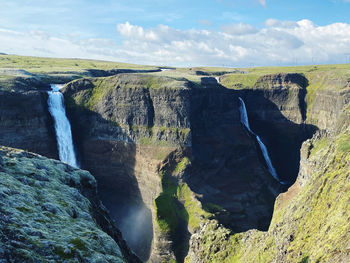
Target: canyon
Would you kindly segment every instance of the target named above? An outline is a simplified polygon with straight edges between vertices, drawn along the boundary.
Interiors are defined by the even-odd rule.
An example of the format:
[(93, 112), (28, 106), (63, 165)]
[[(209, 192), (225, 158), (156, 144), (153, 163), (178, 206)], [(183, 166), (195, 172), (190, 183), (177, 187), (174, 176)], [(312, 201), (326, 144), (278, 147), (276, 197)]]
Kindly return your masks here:
[[(21, 149), (55, 159), (59, 158), (54, 123), (47, 106), (49, 83), (66, 83), (62, 90), (80, 168), (88, 171), (96, 178), (97, 186), (89, 196), (100, 199), (109, 212), (104, 212), (107, 221), (96, 220), (104, 232), (113, 237), (108, 227), (116, 229), (112, 220), (122, 233), (116, 239), (126, 262), (139, 262), (126, 246), (130, 247), (143, 262), (306, 262), (346, 262), (349, 257), (347, 238), (349, 227), (347, 214), (348, 173), (349, 91), (350, 67), (336, 67), (278, 68), (265, 72), (227, 71), (203, 68), (182, 70), (172, 69), (164, 71), (160, 68), (132, 69), (86, 69), (82, 72), (61, 76), (65, 72), (44, 73), (14, 77), (4, 84), (0, 80), (0, 145)], [(257, 137), (265, 144), (279, 180), (272, 175)], [(241, 99), (245, 103), (250, 128), (241, 123)], [(83, 173), (73, 167), (60, 174)], [(321, 211), (332, 213), (332, 221), (320, 215)], [(1, 153), (11, 153), (19, 150), (3, 148)], [(6, 166), (2, 166), (1, 174), (11, 174)], [(44, 159), (52, 166), (64, 164)], [(31, 155), (33, 160), (45, 158), (37, 155)], [(329, 237), (320, 242), (321, 233)], [(18, 159), (28, 153), (20, 152)], [(327, 242), (334, 243), (333, 247), (326, 246)]]

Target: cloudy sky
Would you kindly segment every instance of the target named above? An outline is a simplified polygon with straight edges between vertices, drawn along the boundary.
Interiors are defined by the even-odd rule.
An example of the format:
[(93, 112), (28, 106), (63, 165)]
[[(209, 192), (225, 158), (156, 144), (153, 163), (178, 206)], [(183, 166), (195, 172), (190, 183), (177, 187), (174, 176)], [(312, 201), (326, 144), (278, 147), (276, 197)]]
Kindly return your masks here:
[(350, 63), (350, 0), (215, 0), (59, 0), (55, 1), (41, 0), (0, 0), (0, 52), (12, 54), (52, 57), (70, 57), (99, 59), (144, 64), (179, 66), (227, 66), (231, 67), (277, 65), (292, 65), (334, 63)]

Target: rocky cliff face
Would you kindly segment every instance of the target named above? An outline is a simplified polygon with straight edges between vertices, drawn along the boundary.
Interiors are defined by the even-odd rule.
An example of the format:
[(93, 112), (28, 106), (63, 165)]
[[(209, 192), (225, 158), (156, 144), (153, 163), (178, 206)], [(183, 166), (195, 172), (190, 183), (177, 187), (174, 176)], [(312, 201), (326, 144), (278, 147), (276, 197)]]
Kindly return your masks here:
[(317, 128), (310, 124), (305, 124), (306, 116), (306, 89), (308, 81), (303, 74), (280, 74), (267, 75), (258, 79), (258, 80), (252, 88), (240, 90), (239, 92), (246, 103), (249, 118), (252, 130), (261, 136), (263, 140), (271, 151), (271, 158), (281, 179), (291, 183), (295, 181), (299, 169), (300, 153), (300, 149), (302, 142), (311, 137)]
[[(185, 241), (176, 241), (180, 237), (174, 234), (180, 225), (167, 222), (168, 218), (162, 218), (163, 209), (175, 202), (173, 198), (157, 199), (161, 196), (172, 196), (161, 172), (162, 163), (175, 149), (184, 151), (186, 158), (192, 160), (187, 172), (181, 175), (181, 179), (197, 201), (229, 228), (240, 231), (252, 228), (267, 229), (271, 216), (274, 197), (281, 191), (280, 186), (268, 173), (263, 160), (256, 148), (256, 143), (240, 124), (237, 95), (212, 81), (203, 80), (201, 85), (195, 84), (183, 79), (175, 79), (149, 75), (122, 74), (110, 77), (79, 80), (69, 83), (64, 90), (69, 115), (72, 120), (73, 136), (77, 142), (81, 156), (83, 167), (93, 173), (97, 178), (102, 199), (115, 217), (139, 230), (139, 233), (129, 233), (126, 238), (134, 242), (133, 247), (146, 261), (149, 257), (152, 262), (168, 261), (175, 258), (180, 261), (186, 254)], [(183, 232), (194, 231), (193, 227), (185, 226)], [(154, 203), (154, 200), (164, 200), (168, 205), (162, 206), (162, 201)], [(161, 221), (168, 226), (163, 229)], [(176, 158), (180, 164), (182, 158)], [(179, 203), (181, 198), (175, 198)], [(137, 217), (141, 212), (142, 218)]]
[(0, 262), (118, 262), (140, 262), (129, 250), (119, 231), (115, 227), (107, 211), (97, 197), (96, 180), (88, 172), (73, 168), (58, 161), (48, 159), (35, 154), (11, 148), (0, 147), (0, 176), (1, 180), (0, 193)]
[(332, 130), (332, 128), (336, 126), (336, 123), (340, 116), (343, 108), (350, 102), (350, 86), (347, 84), (340, 89), (324, 89), (316, 91), (314, 97), (312, 104), (309, 108), (308, 113), (308, 122), (316, 126), (320, 129), (325, 130), (325, 129)]
[(0, 145), (2, 145), (19, 148), (38, 153), (51, 158), (58, 158), (55, 135), (52, 121), (47, 108), (47, 98), (46, 91), (50, 88), (35, 78), (16, 78), (6, 86), (0, 86)]
[[(348, 174), (350, 146), (349, 137), (350, 118), (347, 101), (347, 87), (335, 93), (342, 95), (330, 96), (324, 96), (325, 91), (317, 91), (315, 101), (323, 102), (318, 105), (313, 104), (310, 111), (318, 119), (313, 119), (315, 124), (328, 122), (326, 129), (316, 132), (312, 138), (304, 142), (301, 149), (300, 169), (297, 180), (286, 193), (281, 194), (277, 199), (271, 224), (267, 232), (252, 230), (238, 234), (233, 233), (214, 220), (208, 220), (202, 223), (200, 230), (191, 237), (190, 248), (186, 262), (340, 262), (348, 262), (350, 258), (349, 249), (349, 204), (348, 191), (349, 185)], [(338, 101), (335, 105), (330, 102)], [(316, 114), (318, 108), (320, 115)], [(330, 115), (334, 118), (329, 120)], [(323, 114), (327, 112), (327, 116)]]

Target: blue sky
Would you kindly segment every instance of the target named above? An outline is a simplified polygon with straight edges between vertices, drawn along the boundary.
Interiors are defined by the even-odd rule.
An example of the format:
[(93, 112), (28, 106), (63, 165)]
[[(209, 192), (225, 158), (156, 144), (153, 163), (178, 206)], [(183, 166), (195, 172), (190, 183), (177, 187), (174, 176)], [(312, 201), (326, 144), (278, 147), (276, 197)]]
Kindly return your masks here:
[[(140, 0), (129, 1), (123, 0), (62, 0), (58, 1), (36, 0), (16, 0), (8, 1), (0, 0), (0, 52), (43, 56), (95, 58), (146, 64), (162, 64), (178, 66), (207, 65), (247, 66), (255, 63), (259, 65), (273, 65), (310, 64), (314, 62), (323, 63), (345, 63), (350, 52), (350, 32), (348, 27), (350, 23), (350, 0), (331, 0), (311, 1), (263, 0), (156, 0), (152, 1)], [(291, 54), (288, 58), (284, 55), (289, 49)], [(337, 48), (336, 37), (342, 44)], [(325, 41), (324, 46), (320, 45), (319, 41)], [(310, 50), (316, 43), (318, 48)], [(26, 46), (20, 45), (26, 42)]]

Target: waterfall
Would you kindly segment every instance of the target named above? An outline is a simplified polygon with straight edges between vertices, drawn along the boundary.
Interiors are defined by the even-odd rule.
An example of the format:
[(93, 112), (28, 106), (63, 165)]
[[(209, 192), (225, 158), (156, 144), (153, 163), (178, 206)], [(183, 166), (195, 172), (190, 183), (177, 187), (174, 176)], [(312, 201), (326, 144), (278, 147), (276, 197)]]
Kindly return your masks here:
[(219, 85), (220, 83), (220, 78), (219, 77), (215, 77), (216, 80)]
[(54, 123), (57, 141), (59, 155), (59, 159), (63, 162), (75, 167), (79, 167), (77, 163), (76, 157), (75, 155), (73, 142), (71, 128), (69, 121), (66, 115), (64, 103), (64, 99), (63, 94), (59, 91), (64, 85), (51, 84), (52, 91), (48, 91), (48, 103), (49, 111), (54, 120)]
[(267, 148), (261, 140), (259, 136), (252, 131), (249, 125), (249, 122), (246, 107), (244, 102), (242, 98), (239, 97), (240, 103), (241, 104), (239, 108), (240, 112), (241, 122), (247, 129), (248, 131), (256, 137), (264, 158), (269, 171), (274, 178), (282, 184), (287, 184), (287, 183), (280, 180), (274, 167), (269, 156)]

